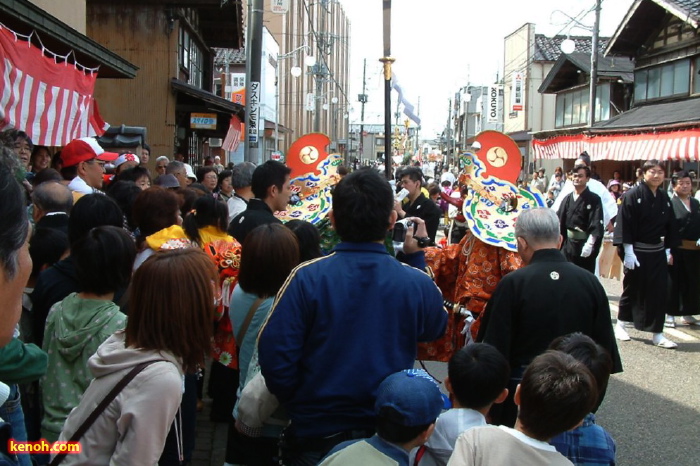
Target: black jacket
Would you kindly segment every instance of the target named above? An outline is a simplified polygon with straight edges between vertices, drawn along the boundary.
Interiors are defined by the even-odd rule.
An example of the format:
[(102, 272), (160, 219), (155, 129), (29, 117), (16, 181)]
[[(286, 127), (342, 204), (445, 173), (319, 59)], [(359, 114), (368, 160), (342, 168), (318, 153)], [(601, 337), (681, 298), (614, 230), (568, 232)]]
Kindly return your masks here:
[(228, 233), (242, 244), (248, 234), (255, 228), (260, 225), (274, 223), (283, 223), (274, 216), (272, 211), (265, 202), (257, 198), (251, 198), (247, 205), (247, 209), (235, 217), (231, 222), (228, 228)]

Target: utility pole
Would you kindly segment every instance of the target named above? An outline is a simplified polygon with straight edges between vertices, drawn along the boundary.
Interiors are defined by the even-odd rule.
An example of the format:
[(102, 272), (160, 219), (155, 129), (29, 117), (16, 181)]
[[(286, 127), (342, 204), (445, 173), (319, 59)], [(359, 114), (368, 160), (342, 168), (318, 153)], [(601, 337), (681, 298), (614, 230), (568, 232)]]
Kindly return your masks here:
[(589, 93), (589, 115), (588, 124), (589, 128), (592, 127), (595, 122), (597, 83), (598, 53), (599, 31), (601, 7), (602, 0), (596, 0), (595, 13), (595, 20), (592, 33), (592, 42), (591, 65)]
[(384, 111), (385, 111), (384, 118), (385, 150), (385, 175), (388, 181), (391, 177), (391, 139), (392, 135), (391, 128), (391, 67), (395, 59), (391, 57), (391, 0), (383, 0), (383, 47), (384, 55), (380, 60), (384, 65), (385, 94)]
[(361, 103), (361, 112), (360, 135), (360, 142), (359, 146), (360, 158), (360, 162), (362, 162), (364, 155), (364, 125), (365, 109), (365, 105), (368, 101), (366, 91), (366, 57), (363, 61), (363, 87), (362, 94), (360, 94), (359, 99)]
[[(421, 128), (419, 124), (416, 128), (415, 135), (415, 147), (420, 151), (421, 160), (422, 158), (422, 153), (419, 140), (419, 132)], [(417, 106), (417, 114), (420, 118), (420, 96), (418, 97)]]
[(325, 72), (323, 63), (325, 62), (326, 34), (326, 21), (328, 12), (327, 5), (328, 0), (321, 0), (319, 4), (323, 11), (320, 11), (320, 18), (319, 31), (317, 41), (318, 58), (316, 65), (315, 75), (314, 118), (314, 132), (320, 132), (320, 119), (322, 107), (321, 98), (323, 90), (323, 84), (325, 80)]
[(452, 101), (450, 98), (448, 101), (448, 110), (446, 128), (445, 133), (446, 131), (445, 138), (445, 151), (447, 152), (446, 157), (449, 166), (450, 164), (450, 156), (449, 152), (451, 133), (451, 119), (452, 105)]
[(249, 17), (248, 22), (248, 34), (246, 40), (246, 106), (245, 119), (246, 127), (244, 160), (258, 164), (261, 163), (259, 141), (260, 133), (259, 129), (260, 115), (261, 77), (262, 53), (262, 29), (264, 0), (248, 0)]

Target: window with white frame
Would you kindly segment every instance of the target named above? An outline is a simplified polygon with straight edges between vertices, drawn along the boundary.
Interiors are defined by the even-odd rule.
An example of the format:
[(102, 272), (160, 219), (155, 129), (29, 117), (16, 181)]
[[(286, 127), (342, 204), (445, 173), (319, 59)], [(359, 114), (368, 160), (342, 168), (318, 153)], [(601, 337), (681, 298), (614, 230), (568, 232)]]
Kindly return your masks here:
[(179, 66), (186, 74), (188, 84), (201, 88), (203, 83), (203, 54), (200, 48), (188, 31), (184, 28), (180, 28), (178, 47)]
[[(590, 93), (588, 86), (571, 91), (558, 94), (556, 98), (555, 115), (555, 128), (586, 124), (588, 120), (589, 104)], [(602, 121), (610, 118), (610, 83), (606, 83), (597, 85), (596, 92), (595, 121)]]
[[(667, 97), (688, 95), (690, 91), (691, 66), (690, 59), (683, 59), (657, 66), (638, 70), (635, 73), (635, 92), (634, 97), (636, 102), (657, 99)], [(694, 87), (697, 89), (697, 82)]]

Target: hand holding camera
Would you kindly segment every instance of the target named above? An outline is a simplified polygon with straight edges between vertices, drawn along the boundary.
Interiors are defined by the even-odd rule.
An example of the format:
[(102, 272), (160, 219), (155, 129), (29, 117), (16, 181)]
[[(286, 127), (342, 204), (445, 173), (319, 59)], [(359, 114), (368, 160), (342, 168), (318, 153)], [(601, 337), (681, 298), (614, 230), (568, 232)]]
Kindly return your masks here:
[(396, 222), (392, 234), (392, 240), (394, 244), (394, 248), (396, 252), (402, 251), (408, 255), (431, 245), (431, 241), (428, 235), (424, 220), (417, 217), (409, 217)]

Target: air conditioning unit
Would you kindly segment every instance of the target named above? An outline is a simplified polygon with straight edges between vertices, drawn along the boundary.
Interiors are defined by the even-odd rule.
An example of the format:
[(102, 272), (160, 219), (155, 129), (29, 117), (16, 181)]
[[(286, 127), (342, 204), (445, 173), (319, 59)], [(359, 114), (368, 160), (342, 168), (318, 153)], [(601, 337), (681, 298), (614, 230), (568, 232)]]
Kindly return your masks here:
[(222, 138), (209, 138), (209, 147), (214, 147), (214, 148), (223, 146), (222, 145)]

